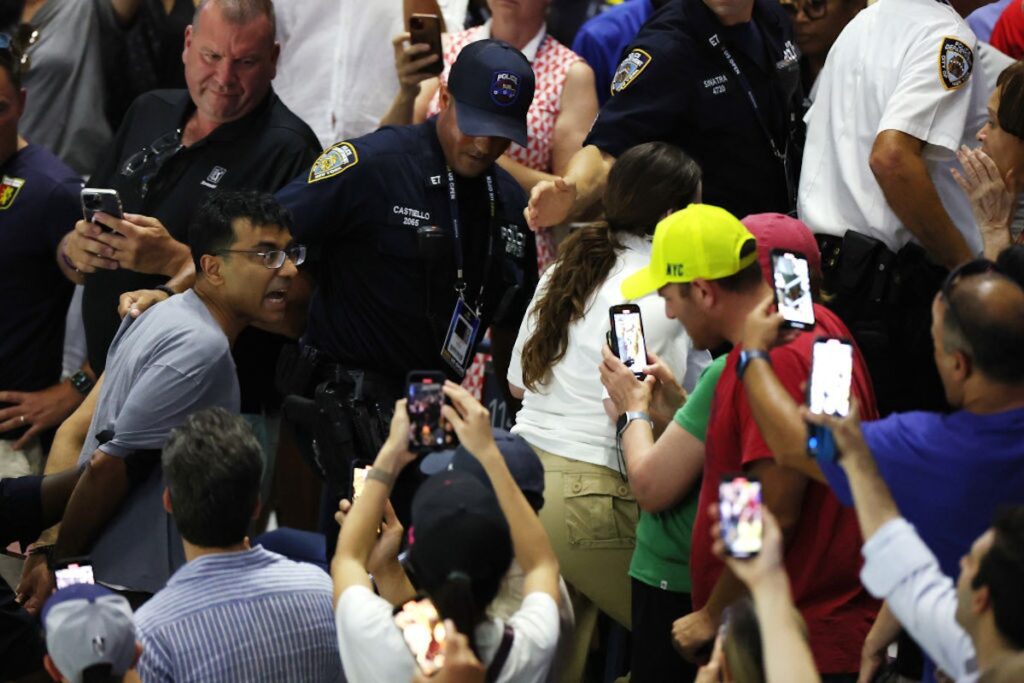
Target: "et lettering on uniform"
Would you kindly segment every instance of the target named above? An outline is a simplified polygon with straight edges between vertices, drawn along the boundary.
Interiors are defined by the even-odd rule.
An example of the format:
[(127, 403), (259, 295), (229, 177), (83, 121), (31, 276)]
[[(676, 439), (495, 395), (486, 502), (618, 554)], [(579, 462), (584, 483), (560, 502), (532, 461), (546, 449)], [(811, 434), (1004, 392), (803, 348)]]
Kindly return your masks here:
[(340, 142), (322, 153), (314, 162), (311, 167), (308, 178), (308, 183), (310, 184), (333, 177), (358, 164), (359, 158), (355, 148), (350, 142)]
[(968, 81), (972, 72), (974, 57), (972, 49), (965, 43), (955, 37), (947, 36), (942, 39), (939, 52), (939, 66), (940, 78), (946, 90), (957, 89)]

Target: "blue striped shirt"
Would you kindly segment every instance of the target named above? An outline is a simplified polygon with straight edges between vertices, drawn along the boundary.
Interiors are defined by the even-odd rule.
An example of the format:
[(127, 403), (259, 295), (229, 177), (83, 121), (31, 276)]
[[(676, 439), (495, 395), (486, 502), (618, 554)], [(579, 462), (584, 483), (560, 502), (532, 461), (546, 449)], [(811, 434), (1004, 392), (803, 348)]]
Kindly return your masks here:
[(343, 680), (332, 605), (331, 577), (315, 566), (297, 563), (257, 546), (247, 551), (202, 556), (187, 563), (174, 574), (164, 588), (134, 614), (138, 637), (144, 648), (138, 668), (143, 683), (173, 681), (204, 683), (232, 682), (331, 682)]

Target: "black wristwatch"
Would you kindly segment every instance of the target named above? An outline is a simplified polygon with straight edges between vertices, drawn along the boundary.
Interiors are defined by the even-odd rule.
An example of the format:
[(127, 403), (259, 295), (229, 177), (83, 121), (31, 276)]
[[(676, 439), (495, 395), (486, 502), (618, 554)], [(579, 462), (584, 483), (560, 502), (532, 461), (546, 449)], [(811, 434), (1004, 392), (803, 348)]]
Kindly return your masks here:
[(762, 359), (771, 364), (769, 353), (766, 351), (753, 349), (749, 350), (740, 350), (739, 359), (736, 368), (736, 372), (737, 378), (741, 380), (750, 362), (756, 359)]
[(80, 370), (70, 377), (69, 380), (74, 389), (75, 389), (84, 396), (89, 394), (95, 383), (84, 371)]
[(153, 287), (154, 290), (162, 292), (166, 294), (170, 297), (178, 293), (169, 286), (165, 284), (157, 285), (157, 286)]

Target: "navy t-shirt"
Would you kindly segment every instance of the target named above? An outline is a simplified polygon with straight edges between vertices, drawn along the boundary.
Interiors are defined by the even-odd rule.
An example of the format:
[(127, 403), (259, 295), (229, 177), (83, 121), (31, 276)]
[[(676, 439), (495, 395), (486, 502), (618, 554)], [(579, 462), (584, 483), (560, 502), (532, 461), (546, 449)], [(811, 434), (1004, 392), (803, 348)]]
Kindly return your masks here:
[(36, 391), (56, 383), (61, 376), (65, 317), (73, 288), (56, 263), (58, 245), (71, 224), (81, 218), (80, 197), (81, 179), (66, 165), (42, 147), (30, 145), (15, 153), (0, 169), (0, 297), (5, 303), (0, 314), (0, 390)]
[[(1024, 504), (1024, 408), (981, 416), (962, 410), (949, 415), (923, 412), (900, 413), (862, 424), (865, 439), (902, 515), (915, 526), (922, 539), (935, 554), (945, 575), (954, 578), (959, 575), (959, 560), (969, 549), (974, 540), (990, 527), (995, 511), (1003, 505)], [(852, 505), (852, 496), (845, 472), (837, 463), (819, 462), (821, 468), (838, 499), (845, 505)]]

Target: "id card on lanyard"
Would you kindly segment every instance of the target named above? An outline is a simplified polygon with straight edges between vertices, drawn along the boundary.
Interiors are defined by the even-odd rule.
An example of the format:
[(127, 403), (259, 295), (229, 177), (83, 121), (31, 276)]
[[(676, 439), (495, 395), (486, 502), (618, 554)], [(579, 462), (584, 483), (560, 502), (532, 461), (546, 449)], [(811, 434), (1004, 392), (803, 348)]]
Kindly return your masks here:
[(494, 225), (497, 199), (493, 174), (487, 173), (486, 180), (489, 202), (488, 249), (479, 291), (474, 302), (467, 301), (465, 294), (466, 285), (464, 269), (464, 255), (454, 172), (449, 166), (447, 170), (448, 190), (456, 269), (455, 292), (457, 296), (454, 309), (440, 353), (442, 358), (460, 377), (464, 376), (472, 360), (481, 330), (481, 309), (484, 291), (492, 263), (494, 242)]
[(759, 125), (768, 141), (772, 152), (776, 159), (781, 163), (785, 178), (790, 209), (796, 210), (797, 189), (792, 167), (789, 158), (789, 133), (787, 132), (784, 147), (780, 150), (755, 96), (754, 92), (731, 52), (716, 32), (708, 38), (709, 44), (719, 50), (739, 83), (740, 87), (745, 91)]

